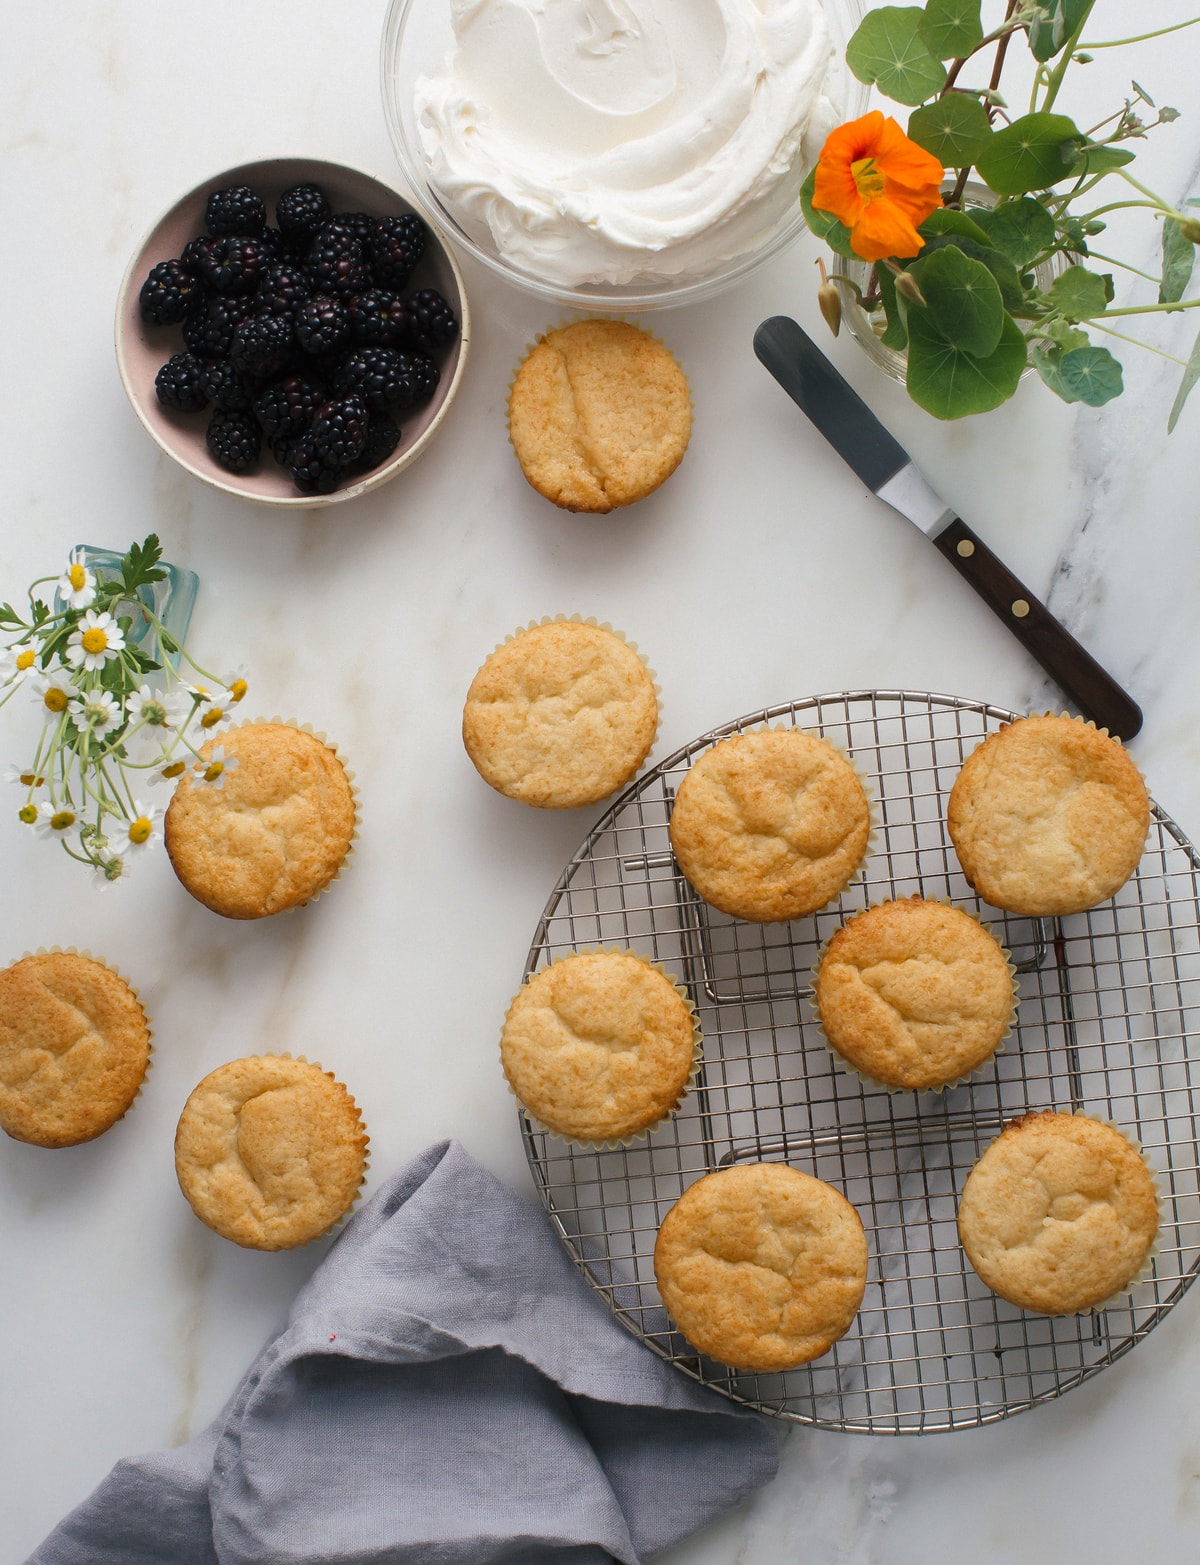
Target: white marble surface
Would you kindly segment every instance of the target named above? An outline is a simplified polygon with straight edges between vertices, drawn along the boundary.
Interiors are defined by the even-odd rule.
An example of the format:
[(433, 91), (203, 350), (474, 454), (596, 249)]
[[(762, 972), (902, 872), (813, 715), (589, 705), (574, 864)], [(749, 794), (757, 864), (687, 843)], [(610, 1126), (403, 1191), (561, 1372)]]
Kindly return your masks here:
[[(8, 11), (0, 60), (5, 524), (0, 545), (0, 597), (17, 593), (82, 540), (120, 548), (153, 528), (202, 583), (191, 639), (201, 659), (249, 664), (255, 709), (305, 719), (340, 741), (361, 779), (365, 824), (355, 861), (332, 895), (304, 913), (251, 926), (226, 924), (186, 897), (160, 855), (126, 888), (98, 897), (83, 872), (0, 812), (4, 959), (50, 943), (93, 947), (134, 977), (154, 1015), (158, 1050), (149, 1084), (129, 1118), (93, 1145), (52, 1153), (5, 1141), (0, 1158), (0, 1561), (15, 1565), (120, 1455), (183, 1440), (212, 1415), (323, 1249), (271, 1256), (239, 1251), (197, 1224), (174, 1184), (170, 1143), (183, 1098), (205, 1071), (239, 1054), (281, 1047), (318, 1059), (350, 1083), (369, 1120), (375, 1179), (439, 1136), (454, 1135), (504, 1179), (529, 1185), (515, 1115), (496, 1063), (496, 1033), (547, 892), (597, 812), (537, 815), (490, 793), (468, 765), (457, 734), (462, 695), (482, 656), (513, 626), (546, 613), (578, 611), (614, 621), (645, 647), (665, 691), (659, 755), (740, 712), (806, 693), (879, 685), (954, 692), (1017, 708), (1058, 699), (1027, 656), (924, 541), (865, 493), (752, 359), (751, 333), (765, 315), (786, 312), (812, 324), (815, 246), (807, 241), (722, 299), (653, 320), (688, 369), (697, 403), (694, 444), (661, 492), (626, 512), (588, 521), (558, 512), (525, 485), (506, 442), (503, 401), (514, 360), (555, 313), (466, 263), (475, 330), (467, 382), (437, 444), (393, 485), (351, 506), (281, 516), (224, 499), (161, 457), (125, 405), (111, 350), (111, 312), (128, 253), (162, 208), (204, 176), (256, 156), (307, 152), (396, 175), (375, 86), (383, 0), (213, 0), (186, 9), (138, 0), (45, 0)], [(1195, 1560), (1200, 1504), (1200, 1294), (1115, 1367), (1051, 1405), (984, 1431), (903, 1441), (797, 1430), (785, 1442), (780, 1477), (743, 1511), (669, 1554), (671, 1565), (763, 1565), (795, 1557), (835, 1565), (908, 1565), (953, 1557), (1047, 1565), (1143, 1556), (1174, 1565)], [(1193, 835), (1200, 832), (1197, 401), (1167, 439), (1176, 367), (1123, 349), (1129, 392), (1101, 412), (1065, 407), (1032, 383), (1004, 411), (949, 427), (930, 423), (843, 338), (829, 351), (966, 518), (1137, 695), (1147, 719), (1133, 750), (1159, 799)], [(1174, 200), (1198, 190), (1197, 33), (1143, 46), (1132, 69), (1153, 95), (1188, 112), (1143, 151), (1142, 172)], [(1084, 77), (1089, 109), (1122, 89), (1131, 65), (1108, 51)], [(1195, 317), (1156, 320), (1157, 341), (1186, 355)], [(1157, 237), (1142, 223), (1121, 241), (1134, 264), (1150, 266)], [(1139, 26), (1185, 17), (1184, 0), (1137, 8)], [(1112, 37), (1129, 8), (1102, 0), (1095, 28)], [(22, 730), (4, 713), (0, 757), (18, 759)]]

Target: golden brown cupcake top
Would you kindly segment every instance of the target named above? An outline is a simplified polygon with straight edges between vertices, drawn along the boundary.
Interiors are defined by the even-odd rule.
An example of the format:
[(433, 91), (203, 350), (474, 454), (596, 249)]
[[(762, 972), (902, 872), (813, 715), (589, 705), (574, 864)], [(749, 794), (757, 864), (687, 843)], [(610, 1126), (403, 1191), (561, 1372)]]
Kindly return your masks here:
[(951, 792), (947, 825), (965, 876), (982, 898), (995, 907), (1027, 916), (1063, 915), (1088, 909), (1112, 897), (1135, 871), (1145, 846), (1150, 820), (1149, 797), (1140, 773), (1119, 742), (1081, 719), (1046, 714), (1019, 720), (990, 735), (966, 760)]
[(731, 1367), (760, 1372), (783, 1371), (821, 1356), (848, 1330), (862, 1302), (869, 1258), (862, 1224), (852, 1205), (834, 1187), (779, 1162), (736, 1165), (704, 1176), (685, 1192), (661, 1225), (653, 1256), (658, 1287), (670, 1316), (692, 1346)]
[(653, 491), (675, 470), (687, 446), (691, 428), (691, 404), (686, 379), (670, 351), (641, 328), (613, 319), (588, 319), (550, 331), (540, 339), (519, 368), (509, 396), (509, 435), (525, 476), (535, 489), (559, 506), (572, 511), (603, 513), (638, 500)]
[(313, 735), (286, 724), (263, 722), (238, 727), (207, 743), (199, 753), (207, 764), (220, 752), (222, 769), (217, 782), (184, 776), (177, 786), (164, 821), (164, 841), (177, 877), (195, 898), (217, 913), (236, 919), (255, 919), (304, 904), (331, 882), (349, 851), (357, 820), (352, 784), (333, 748)]
[(1006, 956), (993, 937), (969, 914), (953, 907), (913, 897), (884, 903), (855, 916), (833, 936), (822, 955), (815, 983), (815, 997), (823, 1029), (832, 1047), (863, 1075), (893, 1088), (918, 1090), (946, 1085), (967, 1075), (993, 1053), (1009, 1027), (1014, 1009), (1013, 977)]
[(141, 1004), (129, 985), (103, 963), (71, 952), (50, 952), (24, 958), (0, 972), (0, 1126), (12, 1138), (52, 1149), (92, 1140), (121, 1118), (135, 1098), (148, 1066), (151, 1034)]
[(463, 717), (463, 739), (470, 758), (486, 781), (504, 795), (537, 808), (567, 808), (598, 802), (634, 776), (649, 752), (657, 730), (658, 704), (653, 678), (637, 652), (612, 630), (579, 621), (560, 621), (529, 627), (493, 652), (474, 678), (467, 695)]
[(1009, 1124), (984, 1153), (966, 1180), (958, 1213), (959, 1238), (973, 1267), (987, 1286), (1014, 1305), (1052, 1316), (1094, 1308), (1126, 1288), (1146, 1261), (1158, 1230), (1158, 1207), (1153, 1180), (1139, 1151), (1114, 1127), (1085, 1117), (1046, 1111), (1030, 1114)]
[(617, 1140), (647, 1128), (667, 1116), (683, 1095), (694, 1066), (696, 1039), (692, 1011), (676, 987), (664, 974), (631, 952), (599, 951), (572, 955), (535, 974), (520, 990), (509, 1008), (501, 1039), (502, 1068), (519, 1101), (544, 1125), (564, 1136), (583, 1141)]
[(357, 1106), (345, 1087), (317, 1065), (286, 1057), (263, 1056), (239, 1059), (219, 1067), (203, 1079), (189, 1096), (178, 1124), (175, 1142), (176, 1169), (181, 1189), (198, 1217), (210, 1228), (243, 1247), (272, 1251), (301, 1245), (323, 1234), (350, 1208), (365, 1174), (367, 1139)]
[(826, 905), (853, 878), (866, 852), (870, 831), (870, 808), (862, 785), (852, 765), (826, 741), (797, 729), (752, 731), (722, 740), (694, 763), (678, 790), (670, 822), (671, 843), (682, 873), (706, 902), (735, 917), (762, 922), (795, 919)]

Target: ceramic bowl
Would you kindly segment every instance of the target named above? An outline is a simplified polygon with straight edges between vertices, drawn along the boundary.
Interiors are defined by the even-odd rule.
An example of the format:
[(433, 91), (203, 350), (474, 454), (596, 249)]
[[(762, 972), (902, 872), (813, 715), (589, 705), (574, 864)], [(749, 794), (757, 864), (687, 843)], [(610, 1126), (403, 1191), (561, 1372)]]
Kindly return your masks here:
[(376, 176), (348, 166), (309, 158), (276, 158), (250, 163), (214, 174), (178, 200), (151, 228), (132, 257), (121, 286), (115, 324), (116, 353), (121, 379), (135, 413), (162, 450), (191, 474), (227, 494), (270, 506), (299, 509), (344, 502), (381, 486), (415, 461), (437, 435), (460, 385), (468, 354), (470, 323), (462, 275), (447, 243), (432, 224), (424, 254), (403, 292), (432, 287), (442, 294), (460, 318), (460, 333), (449, 349), (434, 355), (442, 372), (432, 400), (399, 416), (403, 436), (393, 455), (377, 468), (325, 495), (302, 494), (266, 449), (255, 468), (240, 476), (218, 467), (206, 448), (207, 411), (189, 416), (164, 407), (155, 394), (155, 373), (172, 354), (185, 351), (178, 326), (152, 327), (143, 321), (139, 307), (139, 290), (153, 264), (178, 256), (189, 239), (205, 232), (204, 212), (211, 191), (230, 185), (247, 185), (267, 202), (270, 222), (278, 195), (297, 183), (313, 182), (326, 194), (335, 212), (361, 210), (376, 216), (394, 216), (417, 210), (408, 199)]
[[(455, 242), (513, 285), (555, 303), (587, 312), (626, 312), (696, 303), (720, 293), (779, 254), (806, 230), (798, 199), (788, 203), (781, 218), (745, 251), (710, 262), (707, 270), (667, 279), (653, 277), (656, 256), (647, 251), (645, 278), (622, 284), (596, 282), (567, 287), (507, 256), (486, 227), (466, 222), (440, 190), (424, 152), (414, 104), (414, 89), (418, 78), (436, 74), (454, 46), (453, 17), (458, 8), (443, 0), (390, 0), (381, 47), (381, 89), (389, 134), (407, 184)], [(841, 122), (864, 112), (869, 90), (844, 67), (845, 46), (864, 15), (864, 0), (822, 0), (835, 55), (828, 90)], [(797, 194), (806, 171), (798, 168), (794, 172)]]

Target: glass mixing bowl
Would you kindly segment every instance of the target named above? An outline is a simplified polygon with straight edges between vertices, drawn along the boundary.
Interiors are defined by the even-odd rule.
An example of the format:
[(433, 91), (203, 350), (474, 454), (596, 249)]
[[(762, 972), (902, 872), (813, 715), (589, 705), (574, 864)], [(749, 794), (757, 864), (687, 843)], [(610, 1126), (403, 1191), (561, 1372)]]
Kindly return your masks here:
[[(414, 108), (414, 85), (419, 77), (435, 73), (454, 45), (451, 0), (390, 0), (381, 48), (381, 83), (385, 114), (395, 153), (414, 196), (455, 242), (512, 284), (558, 304), (587, 311), (638, 311), (697, 302), (717, 294), (771, 259), (793, 242), (805, 228), (798, 199), (787, 207), (776, 224), (741, 252), (712, 261), (705, 270), (667, 279), (652, 276), (626, 283), (588, 282), (572, 286), (541, 276), (504, 254), (486, 228), (469, 227), (435, 184), (418, 133)], [(824, 0), (824, 8), (836, 53), (834, 75), (827, 90), (838, 109), (838, 122), (865, 113), (869, 90), (844, 67), (845, 46), (865, 12), (862, 0)], [(797, 192), (807, 170), (799, 169), (794, 177)], [(648, 273), (654, 256), (647, 251)]]

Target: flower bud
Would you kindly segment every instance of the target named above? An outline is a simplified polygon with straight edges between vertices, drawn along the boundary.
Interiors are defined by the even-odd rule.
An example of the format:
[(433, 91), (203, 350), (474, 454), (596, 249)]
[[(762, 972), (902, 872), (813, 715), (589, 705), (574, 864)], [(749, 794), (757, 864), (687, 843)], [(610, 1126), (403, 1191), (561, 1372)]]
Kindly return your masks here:
[(1083, 230), (1085, 235), (1092, 236), (1098, 235), (1106, 229), (1107, 224), (1101, 220), (1093, 219), (1084, 224)]
[(1183, 236), (1194, 244), (1200, 244), (1200, 219), (1186, 218), (1180, 222), (1180, 230)]
[(817, 294), (819, 308), (826, 323), (835, 337), (839, 334), (842, 315), (842, 306), (840, 292), (837, 285), (828, 278), (824, 261), (818, 258), (817, 264), (819, 268), (821, 279)]
[(907, 270), (901, 270), (895, 277), (895, 290), (911, 303), (924, 307), (926, 303), (915, 278)]

